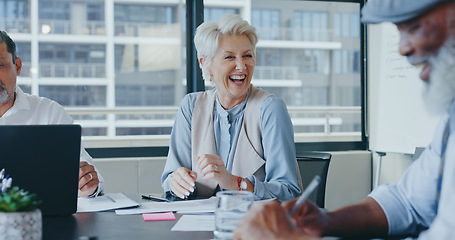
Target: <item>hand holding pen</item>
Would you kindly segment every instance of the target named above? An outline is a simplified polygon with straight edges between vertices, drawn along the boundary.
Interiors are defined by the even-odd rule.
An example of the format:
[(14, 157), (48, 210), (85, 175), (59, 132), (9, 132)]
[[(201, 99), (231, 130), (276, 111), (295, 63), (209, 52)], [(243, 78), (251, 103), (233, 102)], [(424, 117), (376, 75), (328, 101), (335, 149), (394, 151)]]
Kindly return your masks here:
[(292, 217), (300, 206), (305, 202), (305, 201), (311, 194), (316, 188), (319, 184), (321, 180), (320, 176), (316, 175), (305, 190), (298, 199), (295, 204), (289, 215)]

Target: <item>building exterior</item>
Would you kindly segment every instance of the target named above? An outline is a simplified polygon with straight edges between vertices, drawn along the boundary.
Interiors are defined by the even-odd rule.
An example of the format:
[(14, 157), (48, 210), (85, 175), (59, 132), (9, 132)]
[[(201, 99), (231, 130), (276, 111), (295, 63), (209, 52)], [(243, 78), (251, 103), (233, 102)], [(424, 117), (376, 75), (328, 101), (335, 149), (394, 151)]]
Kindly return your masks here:
[[(112, 137), (126, 135), (168, 135), (171, 131), (176, 110), (186, 92), (185, 0), (0, 0), (0, 29), (7, 31), (18, 45), (18, 55), (23, 59), (23, 68), (18, 84), (26, 92), (50, 98), (65, 106), (76, 121), (84, 127), (83, 135)], [(238, 13), (258, 29), (259, 39), (253, 84), (277, 95), (285, 100), (292, 118), (297, 141), (322, 141), (359, 140), (361, 135), (361, 65), (359, 4), (341, 2), (261, 0), (205, 0), (204, 21), (215, 21), (225, 12)]]

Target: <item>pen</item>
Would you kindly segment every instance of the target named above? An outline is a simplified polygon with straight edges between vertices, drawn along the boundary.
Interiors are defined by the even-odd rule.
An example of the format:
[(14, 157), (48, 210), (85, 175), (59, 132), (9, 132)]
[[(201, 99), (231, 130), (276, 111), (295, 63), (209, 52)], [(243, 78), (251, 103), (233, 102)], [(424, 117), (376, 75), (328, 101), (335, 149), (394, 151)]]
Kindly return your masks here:
[(147, 195), (143, 194), (142, 197), (142, 198), (152, 200), (167, 202), (171, 202), (169, 200), (164, 198), (152, 196), (153, 195)]
[(298, 199), (295, 204), (291, 212), (290, 211), (290, 216), (294, 216), (293, 215), (297, 210), (300, 206), (309, 196), (319, 184), (321, 180), (320, 176), (316, 175), (302, 194)]

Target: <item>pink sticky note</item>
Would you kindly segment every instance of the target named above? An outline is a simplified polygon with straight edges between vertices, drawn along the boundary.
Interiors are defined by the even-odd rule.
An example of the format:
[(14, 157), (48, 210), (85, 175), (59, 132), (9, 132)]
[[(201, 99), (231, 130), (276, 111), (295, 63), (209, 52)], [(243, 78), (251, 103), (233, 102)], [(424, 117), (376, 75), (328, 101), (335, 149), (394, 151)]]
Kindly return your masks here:
[(144, 221), (170, 221), (175, 220), (175, 214), (174, 216), (173, 212), (166, 212), (164, 213), (144, 213), (143, 216)]

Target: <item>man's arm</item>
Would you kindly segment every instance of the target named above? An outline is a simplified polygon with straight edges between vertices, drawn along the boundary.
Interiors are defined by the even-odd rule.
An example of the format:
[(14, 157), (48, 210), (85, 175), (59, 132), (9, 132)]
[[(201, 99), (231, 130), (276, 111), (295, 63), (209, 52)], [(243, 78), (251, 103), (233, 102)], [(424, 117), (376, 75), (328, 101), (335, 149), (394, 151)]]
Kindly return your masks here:
[[(296, 213), (292, 216), (297, 226), (302, 232), (310, 235), (323, 236), (356, 237), (383, 237), (387, 235), (388, 231), (388, 221), (380, 205), (373, 199), (369, 197), (356, 204), (344, 207), (334, 211), (328, 212), (323, 212), (315, 205), (308, 201), (303, 204)], [(289, 213), (294, 205), (296, 200), (283, 203), (283, 206)]]
[(239, 240), (279, 240), (283, 239), (304, 240), (320, 239), (312, 237), (306, 235), (296, 228), (289, 217), (288, 214), (278, 201), (270, 201), (266, 202), (262, 201), (263, 202), (255, 202), (238, 224), (234, 232), (234, 239)]

